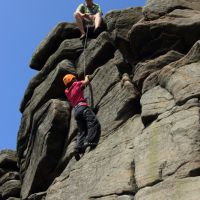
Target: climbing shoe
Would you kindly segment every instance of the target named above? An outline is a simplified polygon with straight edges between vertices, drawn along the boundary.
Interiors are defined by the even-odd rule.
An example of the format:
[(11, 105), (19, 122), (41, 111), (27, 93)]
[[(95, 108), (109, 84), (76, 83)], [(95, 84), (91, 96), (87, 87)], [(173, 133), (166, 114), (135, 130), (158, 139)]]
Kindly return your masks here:
[(79, 161), (81, 157), (80, 156), (78, 152), (75, 152), (74, 156), (77, 162), (78, 161)]
[(80, 149), (79, 148), (75, 148), (74, 155), (74, 156), (77, 161), (80, 160), (81, 156), (80, 158)]

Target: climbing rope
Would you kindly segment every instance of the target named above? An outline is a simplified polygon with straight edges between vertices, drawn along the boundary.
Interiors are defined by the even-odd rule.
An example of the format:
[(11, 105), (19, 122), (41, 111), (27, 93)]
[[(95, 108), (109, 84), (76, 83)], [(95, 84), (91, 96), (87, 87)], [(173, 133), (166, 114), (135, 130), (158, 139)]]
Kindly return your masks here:
[(87, 46), (88, 33), (89, 25), (86, 25), (86, 37), (84, 41), (84, 48), (83, 52), (84, 60), (84, 78), (86, 75), (86, 59), (85, 56), (86, 58), (85, 54), (86, 44)]
[[(88, 32), (89, 26), (87, 23), (86, 28), (86, 36), (84, 42), (84, 48), (83, 52), (84, 62), (84, 79), (86, 75), (86, 61), (85, 50), (87, 46)], [(91, 103), (90, 101), (91, 105), (92, 110), (94, 107), (93, 96), (92, 87), (90, 83), (89, 83), (88, 87), (89, 86), (90, 95)]]

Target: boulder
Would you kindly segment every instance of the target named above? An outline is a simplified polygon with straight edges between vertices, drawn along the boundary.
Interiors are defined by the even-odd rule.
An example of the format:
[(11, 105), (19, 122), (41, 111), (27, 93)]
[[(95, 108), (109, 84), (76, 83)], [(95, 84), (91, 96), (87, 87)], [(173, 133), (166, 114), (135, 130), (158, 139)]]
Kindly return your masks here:
[(176, 104), (180, 105), (184, 104), (187, 100), (198, 97), (200, 96), (200, 62), (199, 58), (200, 48), (200, 41), (198, 41), (193, 47), (188, 54), (179, 61), (178, 61), (167, 66), (162, 69), (159, 75), (159, 81), (160, 85), (168, 90), (173, 96), (176, 103)]
[[(75, 73), (75, 71), (74, 64), (70, 61), (66, 59), (63, 60), (57, 64), (55, 69), (50, 67), (52, 66), (50, 64), (49, 67), (44, 68), (34, 77), (32, 79), (29, 83), (29, 84), (26, 90), (22, 101), (20, 107), (20, 111), (23, 113), (25, 109), (28, 105), (29, 104), (32, 97), (36, 88), (46, 79), (48, 79), (48, 77), (51, 72), (51, 74), (55, 73), (51, 71), (58, 71), (62, 69), (64, 69), (69, 70), (65, 72), (68, 73)], [(63, 88), (63, 84), (62, 83), (62, 87), (59, 88)]]
[(163, 68), (165, 66), (171, 63), (172, 62), (176, 61), (183, 57), (184, 55), (178, 52), (171, 50), (173, 51), (170, 51), (165, 54), (158, 57), (154, 59), (147, 60), (143, 62), (139, 62), (134, 68), (133, 73), (134, 74), (133, 78), (133, 82), (141, 89), (143, 85), (144, 80), (152, 73)]
[(105, 17), (105, 20), (107, 24), (107, 30), (110, 34), (111, 37), (114, 42), (116, 47), (123, 55), (126, 61), (130, 63), (134, 63), (134, 58), (131, 52), (130, 43), (129, 44), (128, 33), (130, 29), (131, 31), (132, 26), (138, 22), (139, 20), (143, 18), (142, 12), (142, 8), (140, 7), (131, 7), (133, 8), (129, 8), (122, 10), (113, 10), (107, 13)]
[(158, 77), (160, 72), (160, 70), (156, 71), (152, 73), (145, 79), (143, 83), (142, 93), (143, 95), (146, 91), (150, 90), (158, 85), (159, 85)]
[(158, 116), (158, 115), (163, 113), (171, 109), (175, 106), (175, 103), (172, 95), (165, 89), (159, 86), (157, 86), (154, 88), (149, 90), (142, 95), (140, 101), (142, 108), (142, 112), (141, 117), (142, 115), (142, 120), (145, 125), (155, 120)]
[(127, 34), (128, 32), (132, 27), (135, 24), (141, 19), (143, 18), (142, 9), (142, 7), (133, 7), (131, 8), (130, 8), (122, 10), (114, 10), (107, 13), (105, 17), (105, 21), (107, 24), (107, 26), (108, 32), (112, 33), (114, 31), (115, 36), (124, 38), (124, 39), (128, 40), (128, 36)]
[(55, 170), (59, 174), (61, 174), (64, 170), (69, 164), (72, 161), (75, 154), (76, 140), (76, 136), (78, 131), (76, 131), (73, 135), (73, 139), (71, 140), (67, 140), (67, 142), (63, 151), (63, 153)]
[(90, 42), (90, 43), (85, 50), (81, 55), (78, 60), (77, 65), (77, 72), (79, 76), (79, 77), (83, 77), (84, 74), (89, 74), (93, 73), (96, 68), (104, 64), (110, 59), (114, 57), (115, 48), (114, 44), (111, 39), (109, 33), (105, 32), (102, 32), (97, 38)]
[(20, 197), (21, 182), (18, 180), (11, 180), (9, 181), (8, 181), (1, 186), (2, 190), (2, 196), (5, 200), (6, 199), (9, 197)]
[[(153, 185), (161, 181), (174, 176), (181, 178), (189, 176), (192, 171), (197, 169), (200, 167), (199, 156), (200, 145), (199, 144), (200, 139), (199, 132), (200, 125), (199, 124), (200, 117), (199, 112), (199, 105), (198, 101), (191, 101), (180, 107), (176, 107), (160, 115), (157, 120), (152, 123), (144, 130), (142, 134), (137, 136), (134, 143), (135, 149), (135, 164), (136, 168), (135, 174), (137, 185), (139, 189), (151, 185)], [(195, 162), (198, 165), (194, 165)]]
[(18, 169), (17, 164), (17, 156), (15, 151), (11, 150), (4, 150), (0, 151), (0, 168), (7, 170), (16, 170)]
[(23, 113), (21, 121), (21, 125), (18, 134), (18, 138), (17, 149), (19, 158), (21, 158), (24, 150), (26, 149), (31, 131), (32, 127), (33, 116), (38, 109), (49, 100), (51, 99), (62, 98), (66, 99), (64, 92), (65, 88), (65, 87), (62, 80), (65, 74), (68, 74), (72, 68), (70, 67), (59, 65), (56, 69), (52, 71), (42, 83), (35, 89), (31, 99), (29, 103), (29, 105)]
[[(34, 137), (30, 138), (33, 145), (29, 147), (29, 153), (26, 157), (27, 163), (27, 167), (23, 178), (22, 183), (21, 195), (23, 199), (27, 198), (29, 195), (33, 193), (45, 191), (54, 179), (57, 174), (54, 173), (54, 169), (55, 169), (60, 158), (63, 150), (65, 138), (67, 137), (68, 124), (70, 115), (70, 110), (68, 105), (66, 102), (58, 100), (49, 100), (35, 115), (35, 120), (37, 120), (37, 126), (35, 126), (31, 133)], [(41, 112), (45, 109), (45, 113)]]
[(121, 53), (118, 51), (116, 51), (114, 55), (115, 55), (113, 59), (111, 59), (105, 64), (98, 68), (97, 69), (92, 75), (93, 79), (92, 79), (90, 87), (86, 87), (84, 93), (85, 96), (88, 100), (90, 104), (90, 105), (93, 104), (92, 106), (95, 108), (99, 103), (103, 97), (107, 94), (111, 87), (118, 82), (120, 82), (121, 77), (122, 73), (120, 71), (124, 71), (128, 69), (128, 67), (123, 58)]
[(164, 15), (176, 9), (180, 9), (184, 10), (185, 9), (200, 10), (200, 5), (198, 0), (147, 0), (147, 2), (145, 6), (143, 8), (143, 13), (145, 17), (146, 20), (153, 20), (159, 18)]
[(187, 199), (194, 200), (198, 200), (200, 195), (200, 177), (190, 177), (188, 178), (180, 179), (176, 179), (164, 181), (152, 187), (147, 187), (143, 189), (142, 189), (136, 194), (135, 199), (136, 200), (150, 200), (154, 199), (155, 200), (159, 199), (172, 200), (180, 200), (178, 199), (185, 200), (189, 200)]
[(46, 200), (65, 200), (67, 196), (68, 200), (80, 199), (96, 199), (116, 194), (116, 199), (126, 194), (133, 195), (136, 191), (136, 187), (134, 179), (134, 169), (135, 167), (133, 157), (134, 149), (133, 142), (133, 138), (138, 134), (140, 134), (143, 128), (140, 117), (136, 116), (131, 118), (112, 134), (108, 136), (108, 138), (97, 146), (97, 148), (89, 152), (84, 154), (80, 161), (76, 162), (72, 159), (66, 168), (60, 176), (56, 178), (54, 182), (47, 191)]
[(2, 185), (6, 182), (12, 180), (19, 180), (19, 173), (17, 172), (9, 172), (7, 173), (0, 178), (0, 185)]
[(193, 46), (196, 41), (200, 39), (200, 24), (199, 20), (200, 16), (200, 11), (186, 9), (186, 10), (176, 9), (163, 17), (155, 20), (149, 21), (142, 20), (133, 26), (131, 30), (129, 31), (129, 35), (130, 43), (133, 54), (138, 60), (146, 58), (154, 58), (164, 54), (171, 50), (175, 50), (181, 53), (187, 53), (192, 46)]
[(130, 117), (139, 112), (140, 108), (139, 101), (139, 94), (137, 90), (135, 89), (133, 85), (126, 87), (122, 88), (120, 81), (119, 83), (115, 84), (109, 92), (106, 94), (98, 105), (99, 110), (97, 114), (97, 116), (101, 125), (102, 137), (109, 134), (109, 133), (115, 129), (123, 123)]
[(58, 63), (64, 59), (75, 60), (77, 59), (82, 52), (83, 50), (83, 46), (81, 40), (78, 38), (74, 38), (76, 39), (67, 39), (62, 42), (59, 47), (54, 54), (51, 55), (47, 60), (44, 66), (44, 68), (49, 68), (53, 69)]
[(73, 23), (69, 23), (61, 22), (53, 29), (41, 43), (38, 47), (33, 54), (32, 58), (30, 62), (30, 67), (37, 70), (41, 70), (43, 67), (48, 58), (57, 50), (63, 40), (67, 39), (76, 38), (80, 36), (80, 32), (77, 26)]

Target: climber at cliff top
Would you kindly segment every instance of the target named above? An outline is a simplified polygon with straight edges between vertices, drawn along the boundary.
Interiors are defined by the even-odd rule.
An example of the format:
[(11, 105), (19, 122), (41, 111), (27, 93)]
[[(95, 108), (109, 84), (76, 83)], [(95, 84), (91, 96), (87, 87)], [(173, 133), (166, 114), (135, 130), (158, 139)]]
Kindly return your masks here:
[(75, 156), (76, 160), (80, 160), (80, 155), (78, 154), (83, 154), (88, 146), (92, 148), (96, 147), (97, 143), (94, 142), (98, 135), (100, 130), (100, 126), (98, 121), (94, 113), (90, 107), (88, 105), (87, 101), (84, 97), (83, 95), (83, 91), (88, 84), (89, 84), (90, 80), (88, 75), (86, 75), (84, 80), (80, 81), (77, 81), (76, 76), (72, 74), (68, 74), (64, 76), (63, 81), (66, 87), (65, 92), (67, 98), (71, 104), (74, 109), (74, 113), (75, 117), (78, 127), (79, 131), (77, 137), (76, 145), (75, 150)]
[(85, 32), (83, 23), (85, 19), (86, 21), (88, 20), (93, 21), (95, 26), (94, 33), (98, 33), (99, 31), (102, 20), (102, 12), (100, 6), (97, 4), (93, 3), (93, 0), (85, 0), (85, 3), (80, 4), (76, 10), (76, 13), (75, 11), (74, 15), (76, 19), (77, 25), (79, 27), (81, 34), (81, 35), (80, 39), (84, 39), (86, 37), (86, 33)]

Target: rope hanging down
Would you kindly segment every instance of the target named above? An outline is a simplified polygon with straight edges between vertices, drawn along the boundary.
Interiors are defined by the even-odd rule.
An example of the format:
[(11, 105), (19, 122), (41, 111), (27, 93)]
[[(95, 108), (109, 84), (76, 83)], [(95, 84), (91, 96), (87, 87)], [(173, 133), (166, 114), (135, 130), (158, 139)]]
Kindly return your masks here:
[[(86, 25), (86, 36), (84, 42), (84, 48), (83, 52), (84, 60), (84, 78), (86, 75), (86, 61), (85, 50), (87, 46), (88, 33), (89, 25)], [(90, 94), (90, 98), (91, 102), (90, 101), (91, 104), (90, 106), (93, 110), (94, 108), (94, 106), (93, 93), (91, 84), (89, 83), (88, 85)]]
[(86, 47), (87, 43), (88, 33), (88, 27), (90, 26), (86, 25), (86, 37), (84, 41), (84, 48), (83, 52), (84, 58), (84, 78), (86, 75), (86, 65), (85, 52)]

